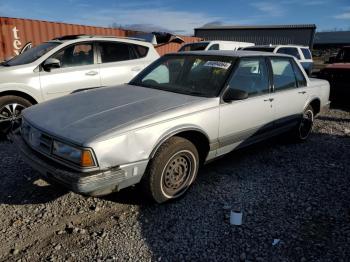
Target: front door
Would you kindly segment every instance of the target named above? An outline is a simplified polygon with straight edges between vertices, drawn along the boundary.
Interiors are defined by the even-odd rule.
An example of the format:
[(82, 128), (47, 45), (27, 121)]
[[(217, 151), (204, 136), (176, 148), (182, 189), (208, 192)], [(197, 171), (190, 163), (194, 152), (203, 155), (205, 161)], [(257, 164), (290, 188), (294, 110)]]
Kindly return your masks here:
[(245, 58), (241, 59), (238, 66), (229, 82), (229, 88), (242, 90), (248, 92), (248, 98), (243, 100), (235, 101), (228, 103), (222, 103), (220, 107), (219, 145), (218, 156), (233, 150), (234, 148), (248, 144), (260, 139), (267, 135), (272, 128), (274, 119), (273, 110), (273, 94), (270, 93), (270, 86), (269, 75), (265, 58), (258, 57), (256, 58)]
[(51, 99), (72, 93), (76, 91), (81, 90), (99, 87), (101, 86), (100, 79), (99, 69), (94, 57), (94, 48), (92, 43), (78, 43), (64, 48), (51, 57), (60, 60), (60, 67), (48, 71), (42, 70), (40, 73), (40, 79), (42, 91), (45, 99)]

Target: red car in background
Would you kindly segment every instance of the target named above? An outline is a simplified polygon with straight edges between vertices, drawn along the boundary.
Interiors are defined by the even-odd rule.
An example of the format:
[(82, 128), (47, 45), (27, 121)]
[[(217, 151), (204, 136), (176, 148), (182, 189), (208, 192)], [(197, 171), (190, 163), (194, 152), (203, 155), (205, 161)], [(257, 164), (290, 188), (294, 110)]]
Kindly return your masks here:
[(346, 46), (341, 49), (335, 57), (330, 58), (329, 62), (332, 63), (320, 71), (318, 75), (318, 78), (324, 79), (329, 81), (331, 86), (330, 91), (330, 99), (333, 104), (350, 107), (350, 46)]

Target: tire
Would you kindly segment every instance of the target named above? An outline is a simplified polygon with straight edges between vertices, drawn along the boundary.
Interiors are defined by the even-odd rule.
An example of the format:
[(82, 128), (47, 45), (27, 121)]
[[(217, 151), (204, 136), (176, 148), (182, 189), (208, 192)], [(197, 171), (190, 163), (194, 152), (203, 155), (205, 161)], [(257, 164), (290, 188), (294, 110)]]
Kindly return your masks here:
[(189, 140), (179, 137), (172, 137), (162, 144), (151, 161), (141, 182), (144, 192), (157, 203), (163, 203), (167, 201), (181, 197), (187, 190), (194, 181), (198, 173), (199, 161), (199, 157), (197, 149)]
[(21, 120), (21, 114), (22, 110), (32, 105), (32, 103), (25, 99), (24, 98), (12, 95), (6, 95), (8, 96), (4, 96), (0, 97), (0, 136), (4, 137), (5, 136), (12, 130), (17, 128), (20, 126)]
[(292, 130), (291, 135), (292, 140), (296, 142), (303, 142), (307, 140), (311, 132), (313, 127), (314, 117), (314, 111), (311, 105), (308, 105), (304, 111), (303, 110), (303, 115), (301, 119), (297, 126)]

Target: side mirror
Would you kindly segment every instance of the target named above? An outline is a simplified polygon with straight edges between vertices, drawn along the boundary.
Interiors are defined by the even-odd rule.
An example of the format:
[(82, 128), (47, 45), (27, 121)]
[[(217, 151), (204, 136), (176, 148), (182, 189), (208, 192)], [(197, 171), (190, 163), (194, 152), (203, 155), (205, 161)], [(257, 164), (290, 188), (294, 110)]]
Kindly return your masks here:
[(236, 100), (243, 100), (248, 98), (248, 93), (246, 91), (238, 89), (232, 89), (230, 87), (224, 95), (223, 100), (226, 102), (230, 102)]
[(56, 68), (60, 68), (61, 66), (60, 60), (54, 58), (50, 58), (48, 59), (43, 63), (43, 67), (45, 71), (51, 71), (51, 69)]

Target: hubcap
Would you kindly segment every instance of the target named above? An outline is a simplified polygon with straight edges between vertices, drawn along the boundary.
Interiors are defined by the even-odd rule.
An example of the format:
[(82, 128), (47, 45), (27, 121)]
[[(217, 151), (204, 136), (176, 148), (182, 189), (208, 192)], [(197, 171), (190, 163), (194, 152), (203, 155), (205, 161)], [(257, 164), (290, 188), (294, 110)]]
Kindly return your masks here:
[(162, 179), (162, 184), (163, 192), (168, 196), (173, 198), (178, 196), (182, 194), (186, 190), (190, 183), (193, 177), (195, 161), (192, 154), (188, 151), (183, 151), (174, 155), (168, 162), (164, 169)]
[(306, 110), (308, 111), (304, 112), (303, 117), (301, 121), (299, 129), (300, 137), (302, 139), (306, 139), (310, 133), (312, 129), (313, 123), (313, 112), (310, 110)]
[(5, 133), (12, 129), (19, 127), (21, 118), (21, 113), (24, 108), (25, 110), (25, 106), (22, 105), (17, 103), (13, 103), (5, 105), (1, 108), (0, 109), (0, 122), (1, 130), (5, 132)]

